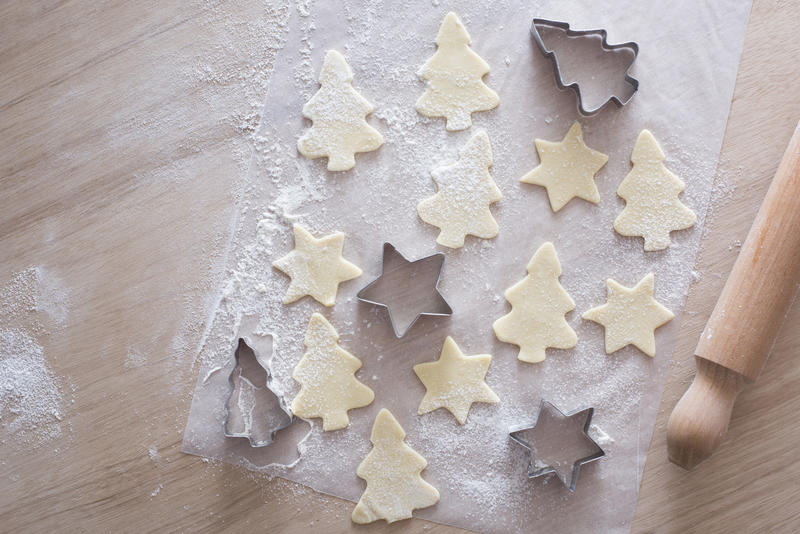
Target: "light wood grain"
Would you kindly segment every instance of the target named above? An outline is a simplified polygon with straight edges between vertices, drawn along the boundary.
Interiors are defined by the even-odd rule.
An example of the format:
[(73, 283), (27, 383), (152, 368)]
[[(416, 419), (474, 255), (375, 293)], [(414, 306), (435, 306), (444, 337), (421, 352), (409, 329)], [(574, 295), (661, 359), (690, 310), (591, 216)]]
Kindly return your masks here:
[(726, 433), (735, 399), (744, 387), (757, 379), (767, 359), (800, 283), (800, 142), (800, 123), (798, 123), (730, 274), (694, 352), (697, 372), (691, 385), (674, 408), (668, 421), (667, 434), (668, 455), (671, 462), (687, 469), (692, 469), (716, 450)]
[(755, 219), (695, 351), (696, 356), (715, 362), (742, 375), (749, 381), (755, 381), (761, 371), (796, 292), (800, 270), (800, 122), (790, 140)]
[[(177, 102), (191, 108), (225, 87), (219, 80), (199, 80), (180, 88), (154, 75), (158, 55), (189, 53), (211, 14), (181, 7), (181, 3), (112, 1), (100, 3), (41, 0), (0, 3), (0, 281), (33, 264), (56, 271), (70, 291), (68, 328), (52, 328), (39, 337), (54, 373), (63, 377), (67, 400), (64, 439), (35, 447), (21, 447), (12, 438), (0, 442), (0, 530), (20, 532), (220, 532), (457, 532), (416, 519), (391, 526), (354, 527), (349, 520), (353, 505), (278, 479), (270, 481), (228, 465), (208, 463), (179, 451), (196, 372), (183, 355), (194, 348), (174, 336), (180, 331), (203, 332), (205, 296), (213, 294), (224, 254), (208, 259), (208, 250), (224, 250), (233, 208), (236, 161), (230, 159), (230, 145), (239, 134), (228, 122), (198, 114), (187, 128), (150, 128), (145, 136), (119, 139), (136, 118)], [(634, 532), (790, 531), (800, 529), (797, 512), (799, 464), (789, 462), (800, 432), (793, 420), (799, 406), (800, 372), (792, 357), (800, 347), (800, 309), (793, 307), (759, 384), (743, 393), (734, 413), (729, 435), (718, 454), (689, 475), (666, 462), (664, 419), (694, 373), (690, 355), (736, 255), (735, 239), (743, 240), (800, 110), (800, 94), (792, 84), (800, 49), (794, 34), (800, 7), (784, 2), (755, 2), (723, 153), (724, 175), (737, 186), (730, 201), (716, 212), (700, 258), (701, 278), (692, 291), (643, 482)], [(124, 366), (130, 349), (147, 354), (147, 366)], [(176, 170), (192, 179), (163, 179)]]
[(800, 306), (795, 302), (787, 315), (759, 380), (740, 394), (733, 412), (727, 436), (713, 456), (689, 473), (668, 462), (665, 434), (668, 415), (695, 375), (693, 351), (731, 269), (800, 116), (800, 85), (794, 82), (800, 45), (795, 37), (798, 5), (779, 1), (755, 1), (753, 7), (722, 152), (718, 179), (735, 187), (729, 199), (713, 208), (695, 270), (703, 274), (690, 290), (681, 325), (681, 333), (673, 356), (645, 469), (632, 531), (636, 533), (733, 532), (770, 532), (791, 533), (800, 531), (800, 463), (794, 459), (800, 432), (796, 419), (800, 408), (800, 366), (796, 365), (800, 342)]

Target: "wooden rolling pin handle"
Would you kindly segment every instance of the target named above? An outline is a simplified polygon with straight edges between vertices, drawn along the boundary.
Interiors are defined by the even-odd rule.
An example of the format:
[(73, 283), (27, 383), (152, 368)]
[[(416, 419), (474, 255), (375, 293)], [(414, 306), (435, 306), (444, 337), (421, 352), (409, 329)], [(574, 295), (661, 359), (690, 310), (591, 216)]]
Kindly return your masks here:
[(736, 396), (746, 384), (755, 381), (760, 373), (795, 294), (800, 276), (800, 123), (798, 123), (759, 211), (695, 351), (697, 373), (692, 384), (673, 410), (668, 423), (667, 438), (669, 460), (689, 470), (709, 456), (720, 444), (727, 430)]

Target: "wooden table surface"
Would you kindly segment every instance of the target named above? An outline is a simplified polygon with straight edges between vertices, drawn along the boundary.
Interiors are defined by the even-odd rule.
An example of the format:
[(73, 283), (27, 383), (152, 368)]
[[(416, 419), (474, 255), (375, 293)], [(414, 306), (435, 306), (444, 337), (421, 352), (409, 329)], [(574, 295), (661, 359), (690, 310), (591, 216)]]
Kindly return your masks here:
[[(68, 312), (63, 324), (30, 314), (43, 325), (36, 333), (65, 396), (61, 438), (25, 444), (12, 436), (0, 436), (0, 532), (256, 531), (298, 533), (314, 527), (321, 532), (456, 532), (452, 529), (415, 519), (391, 526), (354, 527), (349, 520), (352, 505), (279, 479), (267, 481), (248, 472), (178, 452), (198, 370), (191, 364), (226, 257), (237, 181), (230, 148), (241, 148), (242, 128), (212, 115), (191, 115), (192, 108), (231, 88), (231, 81), (198, 76), (187, 87), (154, 73), (154, 58), (189, 52), (198, 30), (215, 13), (213, 3), (100, 2), (42, 0), (0, 3), (0, 284), (30, 266), (39, 266), (68, 290)], [(800, 41), (795, 38), (800, 6), (784, 0), (755, 0), (751, 16), (718, 172), (721, 192), (705, 229), (698, 264), (699, 279), (692, 285), (645, 470), (632, 532), (800, 532), (800, 467), (795, 452), (800, 436), (800, 366), (796, 365), (800, 341), (800, 304), (792, 308), (760, 381), (740, 395), (727, 438), (718, 453), (689, 474), (666, 461), (665, 424), (670, 411), (693, 377), (692, 351), (800, 115), (800, 86), (792, 77), (799, 74)], [(147, 121), (163, 107), (186, 113), (160, 122)]]

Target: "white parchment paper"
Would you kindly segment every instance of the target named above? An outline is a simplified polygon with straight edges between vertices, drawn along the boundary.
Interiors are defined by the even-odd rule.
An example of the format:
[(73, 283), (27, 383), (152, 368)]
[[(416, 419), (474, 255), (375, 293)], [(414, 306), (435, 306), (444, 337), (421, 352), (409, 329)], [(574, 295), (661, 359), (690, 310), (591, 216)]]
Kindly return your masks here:
[[(229, 264), (230, 274), (201, 354), (201, 370), (182, 450), (266, 471), (343, 498), (357, 500), (365, 485), (354, 472), (370, 448), (369, 433), (377, 410), (388, 407), (407, 431), (407, 442), (430, 462), (422, 476), (440, 490), (441, 502), (416, 516), (484, 532), (625, 532), (629, 528), (656, 413), (700, 237), (734, 85), (750, 1), (583, 1), (579, 2), (463, 1), (356, 2), (350, 1), (291, 5), (286, 38), (276, 62), (254, 146), (249, 179), (244, 186)], [(318, 421), (296, 451), (309, 426), (303, 422), (282, 433), (274, 448), (252, 449), (244, 439), (224, 438), (221, 426), (236, 337), (241, 333), (275, 335), (272, 370), (289, 400), (299, 390), (290, 373), (304, 351), (303, 334), (313, 311), (323, 312), (341, 334), (341, 345), (364, 361), (358, 377), (377, 393), (373, 405), (352, 411), (349, 428), (324, 434)], [(556, 89), (551, 64), (537, 52), (528, 34), (533, 16), (567, 21), (579, 29), (607, 28), (610, 42), (637, 41), (642, 50), (632, 72), (641, 82), (640, 91), (625, 109), (608, 109), (582, 122), (586, 144), (609, 155), (609, 162), (596, 176), (602, 200), (597, 206), (577, 199), (553, 214), (543, 188), (519, 183), (519, 178), (538, 164), (533, 138), (560, 140), (577, 116), (574, 94)], [(299, 111), (314, 92), (325, 51), (332, 47), (345, 54), (355, 73), (354, 85), (376, 108), (368, 121), (385, 135), (385, 145), (375, 152), (358, 155), (354, 171), (328, 174), (325, 160), (308, 161), (296, 154), (296, 139), (308, 125)], [(493, 241), (470, 238), (462, 249), (452, 250), (435, 245), (438, 230), (418, 220), (415, 204), (434, 192), (430, 169), (454, 160), (458, 150), (479, 128), (487, 130), (494, 150), (493, 176), (504, 196), (492, 209), (501, 231)], [(516, 347), (496, 341), (490, 324), (509, 310), (502, 292), (523, 277), (530, 256), (546, 240), (554, 243), (563, 268), (562, 283), (577, 305), (567, 317), (580, 338), (574, 350), (550, 350), (543, 364), (518, 362)], [(672, 233), (673, 245), (665, 251), (644, 254), (641, 239), (620, 237), (611, 224), (624, 205), (614, 192), (630, 168), (629, 157), (639, 131), (650, 128), (667, 154), (666, 165), (687, 183), (682, 199), (700, 218), (694, 229)], [(485, 81), (501, 95), (498, 109), (473, 115), (472, 130), (446, 133), (443, 120), (421, 117), (413, 106), (425, 87), (415, 72), (435, 52), (434, 40), (443, 16), (451, 9), (459, 13), (472, 37), (472, 46), (493, 68)], [(555, 479), (526, 479), (526, 452), (507, 438), (508, 427), (532, 421), (543, 396), (565, 412), (595, 406), (592, 433), (608, 456), (583, 468), (576, 492), (571, 494)], [(383, 241), (391, 242), (412, 259), (440, 250), (446, 254), (441, 290), (455, 311), (451, 318), (424, 318), (401, 340), (395, 339), (384, 311), (356, 301), (355, 293), (379, 274)], [(364, 269), (364, 276), (341, 285), (335, 307), (328, 309), (309, 299), (285, 307), (281, 302), (289, 280), (270, 264), (293, 248), (291, 223), (300, 222), (318, 236), (338, 229), (346, 233), (344, 256)], [(462, 427), (443, 409), (420, 417), (415, 413), (425, 390), (411, 369), (414, 364), (437, 358), (446, 335), (452, 335), (466, 354), (491, 353), (494, 357), (486, 380), (501, 399), (499, 405), (476, 404)], [(649, 272), (655, 272), (656, 298), (679, 317), (657, 331), (657, 355), (653, 360), (630, 346), (609, 356), (604, 353), (602, 326), (579, 319), (582, 312), (605, 301), (607, 277), (632, 286)]]

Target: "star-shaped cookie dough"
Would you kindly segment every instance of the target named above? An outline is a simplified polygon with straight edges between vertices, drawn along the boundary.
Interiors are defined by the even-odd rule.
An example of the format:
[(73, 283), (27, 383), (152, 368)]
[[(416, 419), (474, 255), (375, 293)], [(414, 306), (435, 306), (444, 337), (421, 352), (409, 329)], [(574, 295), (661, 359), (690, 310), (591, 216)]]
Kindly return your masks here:
[(418, 364), (413, 367), (414, 371), (425, 386), (427, 391), (418, 408), (418, 414), (422, 415), (440, 408), (445, 408), (450, 411), (460, 424), (465, 424), (471, 405), (476, 402), (495, 403), (499, 402), (499, 398), (484, 381), (491, 359), (491, 355), (485, 354), (465, 356), (449, 335), (444, 342), (440, 357), (437, 361)]
[(334, 306), (339, 283), (362, 275), (362, 270), (342, 257), (344, 233), (336, 232), (318, 239), (302, 226), (295, 224), (294, 229), (295, 248), (290, 253), (274, 262), (273, 266), (289, 276), (291, 281), (283, 302), (289, 304), (307, 295), (312, 297), (325, 306)]
[(521, 178), (521, 182), (546, 187), (552, 211), (557, 212), (573, 198), (578, 197), (596, 204), (600, 199), (598, 190), (594, 181), (594, 176), (607, 162), (608, 156), (590, 148), (584, 143), (580, 124), (575, 121), (561, 142), (552, 142), (540, 139), (534, 139), (541, 164)]
[(654, 274), (649, 272), (634, 288), (628, 288), (611, 279), (607, 279), (607, 303), (584, 312), (582, 318), (602, 324), (605, 329), (605, 348), (607, 355), (628, 345), (632, 344), (651, 357), (655, 356), (655, 342), (654, 331), (674, 317), (673, 313), (654, 299)]

